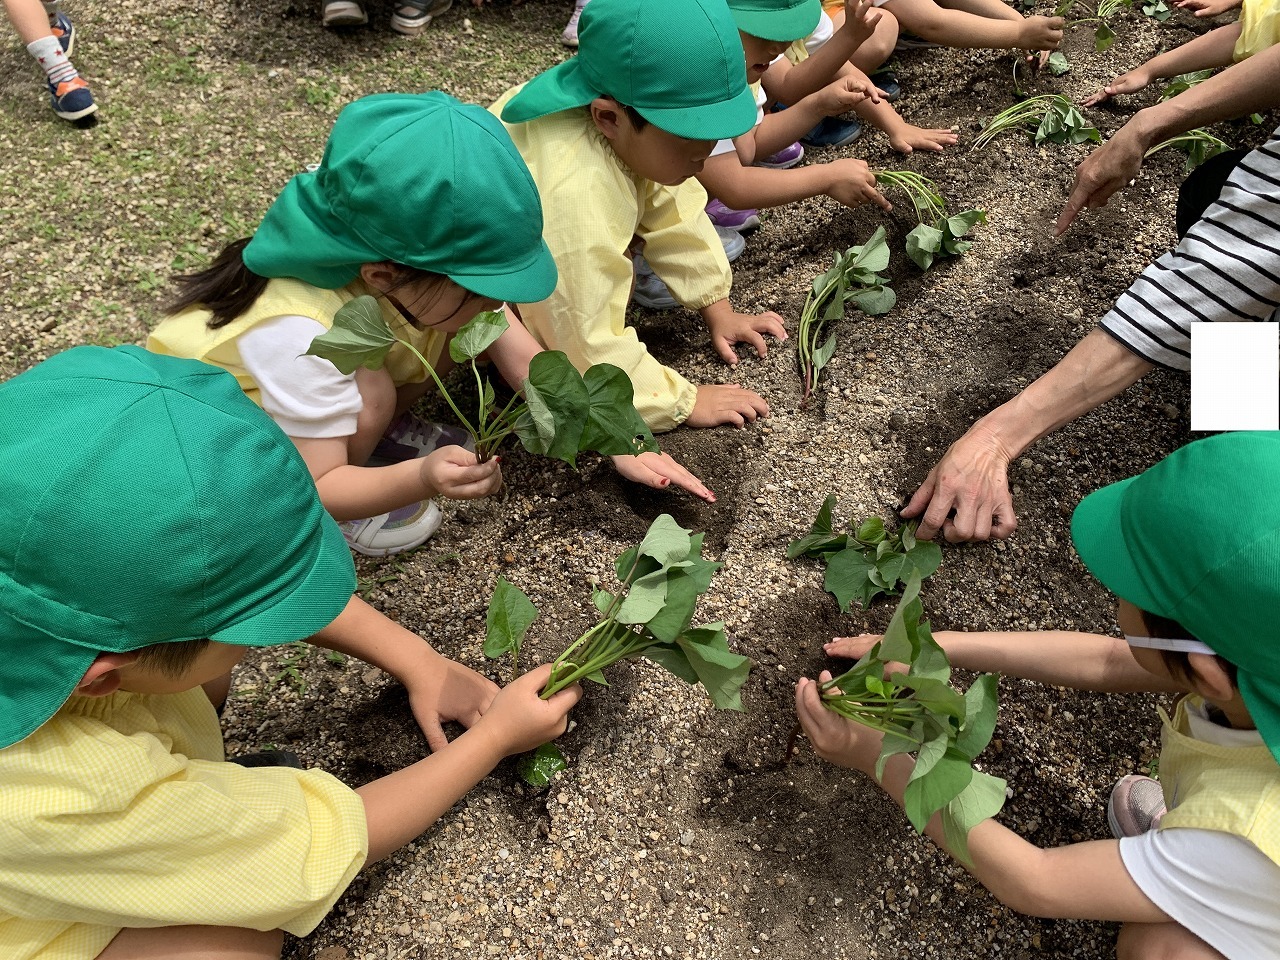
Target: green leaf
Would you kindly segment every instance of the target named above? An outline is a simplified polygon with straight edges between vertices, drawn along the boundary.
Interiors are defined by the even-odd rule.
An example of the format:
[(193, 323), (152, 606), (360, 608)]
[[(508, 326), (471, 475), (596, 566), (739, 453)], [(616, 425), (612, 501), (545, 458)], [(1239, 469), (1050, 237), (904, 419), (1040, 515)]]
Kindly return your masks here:
[[(916, 656), (911, 665), (911, 674), (913, 678), (930, 678), (949, 683), (950, 675), (950, 663), (945, 653), (932, 636), (928, 623), (923, 621), (915, 629)], [(957, 720), (962, 716), (961, 712), (956, 712)]]
[(894, 661), (910, 664), (914, 661), (919, 649), (919, 643), (915, 636), (922, 610), (919, 595), (921, 578), (913, 573), (906, 581), (901, 598), (882, 639), (880, 656), (886, 661)]
[(1060, 51), (1055, 51), (1048, 56), (1047, 67), (1051, 75), (1060, 76), (1069, 73), (1071, 69), (1071, 65), (1064, 53)]
[(714, 573), (721, 568), (721, 564), (694, 557), (688, 566), (671, 569), (667, 577), (665, 603), (659, 612), (645, 622), (649, 632), (663, 642), (672, 643), (688, 629), (699, 597), (708, 590)]
[(920, 269), (925, 270), (929, 269), (933, 262), (936, 254), (940, 251), (943, 239), (942, 231), (932, 226), (922, 223), (907, 234), (906, 241), (906, 251), (909, 257)]
[(833, 533), (832, 519), (837, 497), (832, 493), (825, 498), (810, 530), (811, 534), (826, 533)]
[(645, 624), (661, 610), (667, 599), (667, 587), (670, 571), (664, 567), (633, 580), (626, 596), (618, 608), (615, 618), (621, 623), (632, 625)]
[(948, 217), (944, 220), (946, 231), (954, 238), (959, 238), (968, 235), (977, 224), (986, 221), (987, 217), (986, 211), (981, 209), (971, 209)]
[(922, 724), (917, 724), (914, 737), (908, 737), (892, 732), (886, 732), (883, 737), (881, 752), (877, 760), (875, 775), (877, 780), (883, 779), (885, 763), (895, 755), (911, 753), (916, 750), (920, 743)]
[(478, 314), (454, 334), (449, 343), (449, 354), (455, 364), (462, 364), (479, 356), (493, 344), (510, 327), (503, 311), (487, 311)]
[(627, 374), (617, 366), (602, 363), (591, 366), (582, 377), (588, 396), (587, 422), (579, 443), (579, 450), (594, 451), (606, 456), (623, 455), (634, 455), (648, 451), (656, 451), (658, 447), (649, 428), (635, 408), (633, 386)]
[(640, 554), (655, 559), (664, 568), (675, 562), (688, 558), (693, 544), (689, 530), (679, 526), (671, 515), (663, 513), (653, 521), (637, 549)]
[(881, 226), (876, 229), (868, 240), (860, 247), (851, 247), (849, 252), (858, 251), (848, 267), (877, 272), (887, 268), (890, 260), (890, 251), (886, 239), (885, 227)]
[(890, 286), (879, 285), (855, 291), (851, 296), (849, 301), (868, 316), (879, 316), (888, 312), (896, 305), (897, 299), (896, 294)]
[(824, 558), (829, 554), (846, 548), (848, 539), (847, 535), (812, 533), (789, 543), (787, 550), (788, 559), (794, 559), (803, 555)]
[(965, 714), (965, 702), (963, 696), (950, 685), (948, 681), (950, 670), (948, 664), (946, 674), (940, 677), (928, 675), (920, 670), (920, 663), (911, 663), (911, 674), (904, 676), (895, 676), (894, 679), (910, 686), (912, 690), (912, 698), (932, 713), (945, 715), (955, 719), (957, 728)]
[(1107, 23), (1100, 23), (1095, 32), (1095, 48), (1096, 52), (1101, 53), (1109, 49), (1115, 41), (1116, 35)]
[(909, 819), (918, 832), (923, 833), (933, 815), (959, 796), (969, 785), (974, 778), (974, 771), (967, 759), (948, 750), (924, 776), (909, 781), (904, 792), (903, 805)]
[(998, 814), (1005, 802), (1007, 785), (1005, 781), (979, 771), (974, 771), (972, 778), (964, 790), (949, 803), (943, 811), (942, 820), (946, 843), (952, 854), (964, 864), (971, 865), (967, 841), (968, 832), (981, 822)]
[(607, 591), (598, 588), (593, 590), (592, 595), (593, 604), (600, 613), (604, 613), (615, 599), (615, 595)]
[(750, 673), (753, 663), (749, 658), (731, 652), (728, 648), (722, 623), (717, 622), (689, 631), (676, 640), (716, 706), (721, 709), (742, 710), (740, 689)]
[(378, 303), (372, 296), (362, 295), (346, 303), (336, 311), (330, 331), (314, 338), (306, 353), (328, 360), (343, 374), (350, 375), (360, 366), (373, 370), (381, 368), (389, 351), (398, 341), (384, 320)]
[(484, 655), (492, 660), (509, 652), (518, 652), (527, 629), (538, 615), (537, 608), (524, 593), (500, 575), (489, 603), (486, 618), (486, 636), (483, 647)]
[(661, 666), (687, 683), (694, 684), (698, 682), (699, 676), (690, 663), (688, 657), (680, 646), (673, 644), (654, 644), (642, 650), (640, 655)]
[(964, 695), (965, 705), (965, 716), (955, 744), (955, 748), (971, 760), (977, 757), (988, 745), (995, 729), (998, 713), (998, 677), (993, 674), (982, 674), (971, 685)]
[(836, 349), (837, 337), (835, 333), (832, 333), (823, 344), (813, 351), (812, 356), (812, 367), (815, 375), (828, 364)]
[(518, 763), (518, 772), (525, 781), (534, 787), (545, 787), (549, 785), (553, 776), (567, 767), (567, 763), (562, 753), (553, 743), (547, 743), (540, 746), (535, 750), (522, 755)]
[(563, 352), (544, 350), (535, 355), (530, 363), (529, 374), (523, 385), (527, 404), (537, 428), (537, 447), (531, 447), (525, 440), (525, 435), (517, 432), (527, 449), (574, 465), (588, 417), (589, 397), (586, 385)]
[(607, 688), (609, 684), (602, 671), (597, 670), (584, 676), (584, 679), (589, 680)]
[(859, 543), (869, 546), (876, 545), (884, 541), (886, 537), (886, 533), (883, 520), (879, 517), (871, 517), (863, 522), (854, 533), (854, 537)]
[(942, 559), (942, 552), (940, 547), (932, 541), (918, 541), (905, 554), (908, 565), (915, 569), (921, 579), (925, 579), (932, 575), (940, 566)]
[(831, 556), (828, 561), (824, 582), (824, 589), (836, 597), (842, 612), (848, 612), (850, 603), (854, 597), (865, 597), (869, 572), (875, 569), (874, 563), (867, 559), (859, 547), (849, 547)]

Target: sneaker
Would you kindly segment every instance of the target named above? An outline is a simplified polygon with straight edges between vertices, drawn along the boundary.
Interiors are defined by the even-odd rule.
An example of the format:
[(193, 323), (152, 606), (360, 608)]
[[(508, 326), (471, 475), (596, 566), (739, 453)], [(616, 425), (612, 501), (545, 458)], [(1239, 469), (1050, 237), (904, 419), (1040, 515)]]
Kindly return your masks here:
[(228, 758), (229, 762), (248, 768), (279, 767), (285, 767), (295, 769), (306, 769), (299, 757), (291, 751), (283, 750), (269, 750)]
[(737, 210), (729, 207), (717, 199), (713, 199), (706, 205), (706, 213), (716, 227), (725, 229), (730, 231), (739, 232), (755, 228), (761, 225), (757, 209)]
[(371, 466), (381, 466), (405, 461), (428, 455), (440, 447), (458, 444), (474, 454), (475, 448), (474, 439), (460, 427), (426, 421), (407, 412), (391, 423), (377, 444), (366, 465)]
[(870, 76), (871, 80), (883, 95), (883, 99), (891, 103), (896, 101), (901, 97), (902, 89), (897, 77), (892, 71), (883, 70)]
[(574, 9), (570, 19), (562, 32), (561, 41), (564, 46), (575, 49), (579, 46), (578, 27), (583, 10), (589, 0), (576, 0)]
[(96, 112), (98, 108), (87, 83), (81, 77), (77, 76), (72, 79), (55, 85), (49, 81), (48, 86), (54, 112), (60, 118), (71, 121), (78, 120)]
[(799, 163), (804, 158), (804, 148), (800, 143), (796, 142), (769, 156), (757, 161), (756, 166), (774, 169), (790, 169)]
[(635, 281), (631, 298), (641, 306), (654, 310), (670, 309), (680, 305), (671, 294), (665, 283), (654, 273), (641, 255), (634, 258), (635, 272)]
[(1107, 820), (1112, 833), (1117, 839), (1136, 836), (1158, 827), (1166, 811), (1166, 806), (1162, 788), (1157, 781), (1149, 777), (1137, 775), (1127, 775), (1119, 780), (1112, 789), (1107, 807)]
[(386, 556), (414, 548), (426, 542), (442, 524), (441, 510), (430, 500), (425, 500), (372, 518), (340, 522), (339, 525), (350, 548), (359, 553), (370, 556)]
[(339, 28), (361, 26), (367, 23), (367, 15), (363, 5), (355, 0), (326, 0), (322, 5), (322, 26)]
[(845, 120), (839, 117), (825, 117), (800, 140), (803, 144), (813, 147), (841, 147), (852, 143), (862, 136), (863, 128), (858, 120)]
[(738, 259), (745, 250), (746, 241), (737, 230), (715, 225), (715, 230), (721, 241), (728, 261), (732, 263)]
[(924, 49), (939, 48), (941, 44), (927, 41), (913, 34), (905, 33), (900, 33), (895, 44), (895, 53), (918, 49)]
[(405, 36), (415, 36), (421, 33), (431, 22), (451, 8), (453, 0), (398, 0), (390, 19), (390, 25), (393, 30)]
[(75, 29), (69, 18), (59, 10), (50, 23), (50, 29), (53, 36), (58, 39), (64, 54), (69, 58), (73, 53), (75, 41)]

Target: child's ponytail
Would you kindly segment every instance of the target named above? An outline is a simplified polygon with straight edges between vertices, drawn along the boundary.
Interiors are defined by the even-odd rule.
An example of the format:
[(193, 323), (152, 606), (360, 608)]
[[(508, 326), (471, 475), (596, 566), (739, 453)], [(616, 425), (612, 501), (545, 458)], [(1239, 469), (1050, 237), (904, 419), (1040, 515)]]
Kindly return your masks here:
[(210, 266), (199, 272), (177, 276), (173, 278), (179, 289), (175, 296), (163, 306), (166, 314), (174, 314), (193, 306), (202, 306), (212, 313), (207, 326), (215, 329), (230, 323), (249, 309), (265, 289), (269, 280), (248, 270), (241, 254), (251, 238), (244, 238), (228, 244)]

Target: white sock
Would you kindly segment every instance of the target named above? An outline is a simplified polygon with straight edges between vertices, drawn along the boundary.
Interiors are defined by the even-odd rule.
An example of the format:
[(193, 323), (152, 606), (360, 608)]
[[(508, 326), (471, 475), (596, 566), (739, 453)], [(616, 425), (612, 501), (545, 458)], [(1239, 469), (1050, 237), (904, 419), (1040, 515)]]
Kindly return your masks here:
[(40, 64), (48, 79), (55, 87), (59, 84), (76, 78), (79, 74), (64, 53), (57, 38), (49, 36), (38, 39), (27, 45), (27, 50)]

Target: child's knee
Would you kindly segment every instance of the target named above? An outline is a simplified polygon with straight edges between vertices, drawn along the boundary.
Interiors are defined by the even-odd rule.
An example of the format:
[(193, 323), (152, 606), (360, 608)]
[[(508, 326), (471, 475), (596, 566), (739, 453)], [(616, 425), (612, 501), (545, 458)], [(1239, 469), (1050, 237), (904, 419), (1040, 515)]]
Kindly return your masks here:
[(258, 931), (244, 928), (205, 926), (175, 926), (142, 929), (130, 928), (122, 930), (98, 956), (95, 960), (135, 960), (139, 957), (156, 957), (197, 955), (208, 960), (280, 960), (283, 944), (283, 934), (280, 930)]
[(883, 63), (893, 53), (899, 34), (899, 27), (898, 20), (888, 11), (880, 7), (881, 16), (874, 29), (873, 33), (861, 46), (865, 49), (867, 57), (874, 60), (878, 63)]
[(1184, 927), (1174, 922), (1158, 923), (1127, 923), (1122, 926), (1117, 942), (1117, 960), (1226, 960), (1221, 954)]

